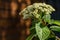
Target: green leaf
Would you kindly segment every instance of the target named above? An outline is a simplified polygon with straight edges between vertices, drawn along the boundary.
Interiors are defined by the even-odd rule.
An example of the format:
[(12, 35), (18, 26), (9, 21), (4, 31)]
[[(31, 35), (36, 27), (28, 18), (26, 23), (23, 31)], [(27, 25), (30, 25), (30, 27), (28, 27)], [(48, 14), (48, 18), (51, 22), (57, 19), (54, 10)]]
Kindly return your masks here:
[(48, 28), (49, 27), (42, 27), (41, 29), (40, 23), (37, 23), (35, 27), (36, 29), (36, 33), (38, 36), (40, 40), (46, 40), (44, 39), (48, 38), (49, 34), (50, 36), (50, 32)]
[(52, 19), (50, 19), (48, 24), (53, 24), (54, 22), (54, 20)]
[(36, 35), (35, 29), (33, 28), (30, 29), (31, 33), (27, 38), (26, 40), (32, 40)]
[(31, 27), (30, 30), (32, 30), (36, 27)]
[(51, 26), (51, 28), (50, 26), (51, 30), (55, 31), (60, 32), (60, 27), (58, 26)]
[(43, 31), (42, 35), (43, 34), (42, 38), (46, 39), (46, 37), (47, 39), (50, 34), (50, 32), (48, 28), (49, 27), (45, 27), (41, 30)]
[(49, 23), (51, 18), (50, 14), (47, 14), (43, 16), (44, 21)]
[(37, 35), (33, 33), (29, 36), (28, 37), (26, 40), (33, 40), (31, 39)]
[(30, 29), (30, 34), (27, 38), (26, 40), (32, 40), (36, 35), (35, 27), (33, 25)]
[(50, 34), (48, 38), (46, 39), (49, 40), (55, 40), (56, 39), (55, 35), (56, 36), (54, 32), (50, 30)]
[(56, 20), (54, 20), (53, 24), (59, 25), (60, 27), (60, 21)]

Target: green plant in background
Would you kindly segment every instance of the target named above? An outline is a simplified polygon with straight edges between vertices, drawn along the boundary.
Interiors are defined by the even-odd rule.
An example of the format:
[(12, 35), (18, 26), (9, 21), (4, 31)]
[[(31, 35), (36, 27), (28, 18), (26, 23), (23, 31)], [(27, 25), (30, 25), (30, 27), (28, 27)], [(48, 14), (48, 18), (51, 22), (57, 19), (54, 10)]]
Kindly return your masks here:
[[(49, 14), (52, 14), (53, 10), (54, 11), (56, 10), (50, 5), (43, 3), (34, 3), (34, 4), (29, 6), (20, 12), (20, 15), (24, 15), (23, 16), (24, 21), (26, 19), (31, 18), (32, 22), (30, 29), (30, 33), (31, 32), (29, 36), (28, 36), (26, 40), (32, 40), (35, 36), (36, 40), (57, 40), (57, 38), (54, 33), (53, 31), (55, 31), (60, 32), (60, 22), (55, 20), (51, 19), (51, 15)], [(56, 25), (53, 25), (54, 24)]]

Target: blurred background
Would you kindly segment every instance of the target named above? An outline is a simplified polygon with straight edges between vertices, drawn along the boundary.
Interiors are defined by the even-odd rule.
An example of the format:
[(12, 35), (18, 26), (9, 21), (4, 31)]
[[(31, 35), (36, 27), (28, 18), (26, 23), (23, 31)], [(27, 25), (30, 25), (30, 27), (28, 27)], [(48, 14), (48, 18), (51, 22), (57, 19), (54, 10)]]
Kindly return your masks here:
[[(60, 0), (0, 0), (0, 40), (25, 40), (28, 35), (30, 34), (29, 29), (29, 25), (28, 25), (30, 22), (30, 20), (27, 20), (26, 22), (21, 18), (23, 17), (19, 16), (20, 11), (24, 9), (26, 7), (34, 3), (39, 2), (44, 2), (53, 6), (56, 10), (55, 13), (54, 11), (52, 15), (51, 13), (52, 18), (56, 20), (60, 20)], [(26, 26), (26, 24), (27, 24), (27, 25)], [(58, 34), (57, 33), (57, 35), (58, 35)]]

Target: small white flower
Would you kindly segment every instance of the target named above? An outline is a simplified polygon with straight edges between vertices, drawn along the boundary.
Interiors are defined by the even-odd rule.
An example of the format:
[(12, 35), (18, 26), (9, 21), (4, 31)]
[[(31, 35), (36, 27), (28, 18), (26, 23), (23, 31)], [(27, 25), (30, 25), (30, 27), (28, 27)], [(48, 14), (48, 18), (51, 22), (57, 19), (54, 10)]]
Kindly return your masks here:
[(34, 8), (38, 8), (39, 6), (40, 5), (36, 5), (39, 3), (34, 3), (33, 6)]
[(43, 5), (46, 5), (44, 2)]
[(36, 14), (36, 18), (39, 18), (41, 16), (38, 14)]
[[(21, 14), (23, 14), (24, 18), (28, 18), (29, 17), (34, 15), (36, 18), (39, 18), (40, 14), (41, 13), (50, 14), (54, 11), (56, 10), (50, 5), (43, 3), (34, 3), (34, 4), (29, 6), (23, 10), (22, 9)], [(28, 14), (28, 15), (27, 16), (27, 14)], [(32, 15), (32, 14), (33, 14), (33, 15)]]

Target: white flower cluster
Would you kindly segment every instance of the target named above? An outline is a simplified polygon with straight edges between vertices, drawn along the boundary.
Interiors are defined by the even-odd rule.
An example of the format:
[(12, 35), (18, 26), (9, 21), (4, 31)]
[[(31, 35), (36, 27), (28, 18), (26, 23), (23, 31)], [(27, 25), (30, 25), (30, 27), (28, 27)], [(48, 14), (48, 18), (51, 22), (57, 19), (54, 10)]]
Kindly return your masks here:
[(40, 12), (41, 13), (50, 14), (54, 11), (56, 10), (50, 5), (43, 3), (34, 3), (34, 4), (29, 6), (23, 10), (22, 10), (20, 14), (22, 14), (24, 18), (27, 18), (32, 16), (33, 15), (37, 18), (39, 18), (40, 17), (38, 13), (39, 10)]
[(51, 12), (56, 10), (50, 5), (43, 3), (34, 3), (33, 6), (34, 8), (39, 9), (40, 9), (41, 12), (45, 12), (47, 14), (51, 13)]

